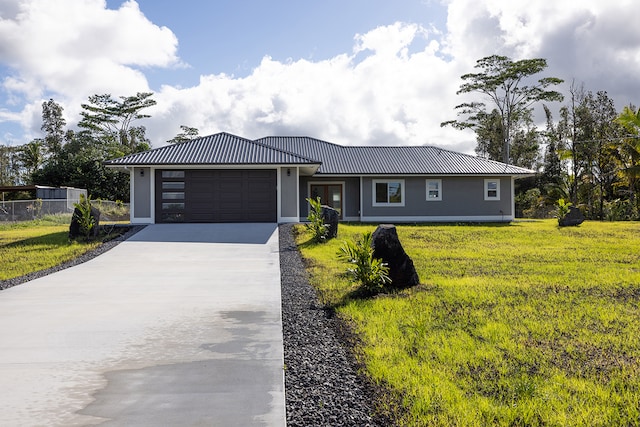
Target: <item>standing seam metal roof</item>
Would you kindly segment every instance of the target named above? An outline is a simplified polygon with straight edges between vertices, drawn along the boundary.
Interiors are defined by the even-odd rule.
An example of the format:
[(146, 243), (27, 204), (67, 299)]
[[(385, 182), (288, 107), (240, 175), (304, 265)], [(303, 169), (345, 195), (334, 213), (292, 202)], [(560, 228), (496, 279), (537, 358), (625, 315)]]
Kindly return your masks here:
[(431, 146), (342, 146), (307, 137), (267, 137), (256, 140), (267, 145), (298, 153), (302, 155), (322, 159), (322, 165), (316, 174), (351, 174), (355, 175), (378, 174), (392, 175), (413, 174), (468, 174), (477, 175), (481, 174), (494, 175), (531, 175), (533, 171), (499, 162), (455, 152)]
[(119, 166), (164, 165), (242, 165), (279, 164), (321, 165), (316, 174), (339, 175), (365, 175), (369, 174), (394, 175), (419, 174), (424, 175), (434, 174), (443, 175), (530, 175), (534, 173), (530, 170), (431, 146), (344, 146), (309, 137), (296, 137), (274, 136), (251, 140), (226, 133), (220, 133), (185, 142), (131, 155), (106, 162), (107, 165)]
[(267, 164), (317, 164), (321, 162), (293, 153), (287, 152), (278, 148), (265, 145), (261, 143), (226, 133), (219, 133), (213, 135), (130, 155), (106, 162), (107, 165), (121, 166), (132, 165), (140, 166), (145, 165), (231, 165), (235, 164), (242, 165)]

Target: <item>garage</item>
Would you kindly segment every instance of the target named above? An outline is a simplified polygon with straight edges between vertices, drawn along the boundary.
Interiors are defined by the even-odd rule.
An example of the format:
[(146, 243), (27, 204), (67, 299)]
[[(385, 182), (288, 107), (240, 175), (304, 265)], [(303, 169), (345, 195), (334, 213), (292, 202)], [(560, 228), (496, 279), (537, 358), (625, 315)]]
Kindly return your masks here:
[(277, 222), (277, 177), (276, 170), (270, 169), (259, 170), (241, 169), (202, 169), (170, 170), (156, 170), (155, 182), (156, 194), (156, 223), (178, 222), (201, 223), (236, 222)]

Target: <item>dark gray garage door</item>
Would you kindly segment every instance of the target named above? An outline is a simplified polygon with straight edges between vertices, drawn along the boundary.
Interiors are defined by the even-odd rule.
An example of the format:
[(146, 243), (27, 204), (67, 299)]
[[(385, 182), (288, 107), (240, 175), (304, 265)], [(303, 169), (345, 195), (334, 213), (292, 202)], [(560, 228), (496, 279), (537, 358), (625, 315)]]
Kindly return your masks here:
[(277, 222), (277, 213), (276, 170), (165, 170), (156, 172), (156, 222)]

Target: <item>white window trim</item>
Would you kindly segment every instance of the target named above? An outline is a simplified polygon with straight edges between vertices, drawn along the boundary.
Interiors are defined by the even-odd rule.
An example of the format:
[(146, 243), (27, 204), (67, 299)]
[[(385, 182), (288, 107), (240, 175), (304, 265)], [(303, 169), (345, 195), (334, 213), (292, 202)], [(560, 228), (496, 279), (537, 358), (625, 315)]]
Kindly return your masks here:
[[(429, 201), (442, 201), (442, 180), (440, 179), (427, 179), (426, 182), (426, 200)], [(430, 197), (429, 196), (429, 184), (433, 182), (436, 182), (438, 185), (438, 196), (434, 198)]]
[[(372, 207), (405, 207), (405, 179), (372, 179)], [(392, 183), (400, 183), (401, 187), (401, 203), (389, 203), (391, 202), (382, 203), (376, 202), (376, 184), (385, 182), (385, 184)]]
[[(500, 179), (485, 179), (484, 182), (484, 200), (487, 201), (500, 201)], [(489, 189), (488, 187), (490, 182), (494, 182), (497, 184), (496, 188), (497, 196), (495, 197), (490, 197), (488, 193), (489, 193)]]

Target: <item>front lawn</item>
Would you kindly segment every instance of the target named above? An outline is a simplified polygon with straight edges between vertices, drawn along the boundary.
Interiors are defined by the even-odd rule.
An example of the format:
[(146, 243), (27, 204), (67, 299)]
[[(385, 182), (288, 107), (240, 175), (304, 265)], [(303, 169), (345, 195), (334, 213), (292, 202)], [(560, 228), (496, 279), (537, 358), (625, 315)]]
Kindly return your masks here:
[(361, 340), (355, 350), (371, 380), (391, 390), (390, 403), (378, 402), (378, 410), (395, 412), (401, 425), (453, 426), (517, 425), (591, 426), (640, 425), (640, 222), (584, 223), (580, 227), (558, 228), (555, 220), (496, 225), (443, 225), (397, 226), (401, 242), (416, 265), (422, 284), (412, 290), (365, 299), (352, 298), (354, 287), (343, 274), (346, 266), (336, 256), (342, 241), (374, 230), (376, 226), (340, 224), (339, 237), (325, 244), (312, 244), (303, 227), (299, 227), (298, 243), (317, 289), (326, 304), (335, 307), (339, 315), (352, 325)]
[(25, 222), (4, 224), (0, 223), (0, 281), (10, 279), (56, 266), (79, 256), (98, 247), (103, 241), (95, 241), (88, 243), (72, 241), (68, 239), (70, 215), (65, 216), (50, 216), (43, 219)]

